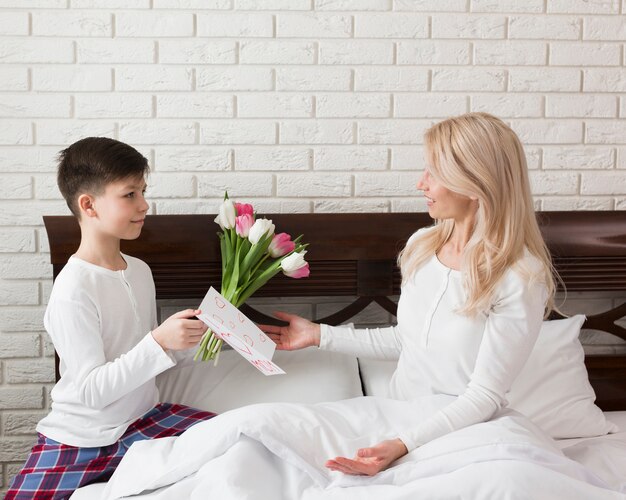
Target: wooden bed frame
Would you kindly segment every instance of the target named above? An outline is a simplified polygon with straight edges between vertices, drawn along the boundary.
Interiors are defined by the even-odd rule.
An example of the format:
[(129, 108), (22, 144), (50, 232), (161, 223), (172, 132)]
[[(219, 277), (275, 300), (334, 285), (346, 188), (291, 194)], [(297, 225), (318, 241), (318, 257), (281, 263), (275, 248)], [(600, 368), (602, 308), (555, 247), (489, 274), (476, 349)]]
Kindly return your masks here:
[[(419, 228), (433, 223), (428, 215), (421, 213), (377, 214), (269, 214), (278, 229), (293, 235), (304, 234), (304, 240), (310, 243), (307, 259), (310, 263), (311, 275), (307, 280), (293, 280), (278, 275), (255, 295), (261, 297), (282, 297), (345, 296), (356, 297), (353, 303), (333, 315), (315, 320), (333, 325), (345, 322), (374, 301), (395, 316), (396, 304), (388, 297), (400, 294), (400, 274), (395, 263), (397, 255), (409, 236)], [(213, 215), (156, 215), (147, 217), (142, 234), (137, 240), (123, 242), (122, 251), (140, 258), (151, 266), (156, 286), (157, 299), (186, 299), (193, 303), (200, 300), (211, 285), (219, 288), (221, 267), (217, 231)], [(554, 263), (569, 291), (626, 291), (626, 212), (613, 211), (593, 212), (544, 212), (538, 214), (544, 237), (552, 253)], [(588, 355), (585, 360), (591, 381), (597, 396), (597, 404), (604, 410), (626, 410), (626, 355)], [(55, 278), (79, 245), (80, 233), (76, 220), (70, 216), (45, 216), (44, 221), (50, 244), (51, 260)], [(626, 329), (614, 323), (626, 315), (626, 302), (611, 310), (588, 317), (584, 327), (608, 332), (626, 340)], [(241, 309), (255, 321), (278, 322), (245, 305)], [(58, 356), (56, 366), (58, 379)]]

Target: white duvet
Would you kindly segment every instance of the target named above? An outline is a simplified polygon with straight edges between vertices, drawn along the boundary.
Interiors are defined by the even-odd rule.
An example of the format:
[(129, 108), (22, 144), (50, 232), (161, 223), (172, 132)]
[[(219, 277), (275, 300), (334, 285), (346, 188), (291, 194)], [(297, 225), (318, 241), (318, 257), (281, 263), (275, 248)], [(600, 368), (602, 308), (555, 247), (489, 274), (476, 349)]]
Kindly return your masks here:
[(371, 478), (350, 476), (327, 470), (323, 465), (327, 459), (340, 455), (352, 457), (357, 449), (397, 436), (399, 430), (415, 424), (452, 401), (448, 396), (433, 396), (414, 402), (407, 402), (369, 397), (311, 405), (280, 403), (258, 404), (230, 411), (196, 425), (178, 437), (138, 442), (132, 445), (104, 491), (104, 498), (113, 499), (137, 495), (143, 499), (230, 499), (245, 500), (338, 499), (379, 500), (427, 498), (432, 499), (551, 499), (626, 499), (626, 485), (610, 486), (583, 465), (566, 457), (550, 438), (523, 416), (510, 410), (504, 410), (491, 420), (446, 435), (414, 450), (386, 470)]

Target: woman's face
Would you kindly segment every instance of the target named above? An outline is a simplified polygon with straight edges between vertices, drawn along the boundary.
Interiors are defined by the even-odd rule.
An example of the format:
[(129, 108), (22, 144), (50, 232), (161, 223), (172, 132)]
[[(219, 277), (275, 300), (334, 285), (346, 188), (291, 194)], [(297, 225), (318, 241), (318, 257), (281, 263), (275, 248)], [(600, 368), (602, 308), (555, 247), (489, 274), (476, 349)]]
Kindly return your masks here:
[(434, 219), (453, 219), (458, 221), (473, 215), (476, 209), (476, 202), (466, 195), (460, 194), (450, 190), (434, 178), (430, 172), (428, 167), (426, 167), (423, 174), (417, 184), (417, 189), (422, 191), (427, 200), (427, 204), (429, 215)]

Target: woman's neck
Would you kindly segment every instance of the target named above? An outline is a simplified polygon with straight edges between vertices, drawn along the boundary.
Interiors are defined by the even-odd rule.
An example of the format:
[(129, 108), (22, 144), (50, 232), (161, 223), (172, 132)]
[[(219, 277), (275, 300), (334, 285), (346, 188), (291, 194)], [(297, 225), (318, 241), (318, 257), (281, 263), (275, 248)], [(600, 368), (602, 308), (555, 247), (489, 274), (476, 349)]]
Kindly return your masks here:
[(458, 226), (456, 222), (453, 231), (447, 243), (449, 246), (450, 250), (457, 254), (462, 254), (473, 233), (473, 223), (471, 226), (466, 224)]
[(457, 220), (455, 219), (453, 231), (450, 237), (437, 252), (438, 259), (445, 265), (450, 268), (457, 270), (461, 269), (464, 250), (473, 233), (475, 220), (474, 215)]

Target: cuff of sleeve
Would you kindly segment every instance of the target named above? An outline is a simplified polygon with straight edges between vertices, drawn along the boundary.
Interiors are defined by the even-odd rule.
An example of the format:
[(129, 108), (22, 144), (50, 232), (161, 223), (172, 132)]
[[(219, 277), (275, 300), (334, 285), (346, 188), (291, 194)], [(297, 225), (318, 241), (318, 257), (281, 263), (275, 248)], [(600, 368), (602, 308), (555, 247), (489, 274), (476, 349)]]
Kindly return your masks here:
[(318, 348), (321, 350), (327, 350), (329, 346), (330, 342), (331, 335), (330, 330), (331, 326), (324, 324), (320, 324), (320, 343)]
[(410, 452), (415, 449), (419, 447), (423, 443), (419, 443), (412, 438), (408, 432), (401, 432), (398, 436), (399, 439), (404, 443), (407, 448), (408, 452)]
[(170, 353), (164, 350), (158, 343), (154, 338), (151, 330), (144, 338), (142, 341), (146, 347), (147, 352), (154, 358), (159, 362), (159, 366), (161, 365), (164, 367), (163, 370), (171, 367), (176, 365), (177, 361), (175, 357)]
[(319, 348), (324, 350), (339, 351), (347, 347), (347, 352), (351, 351), (353, 340), (349, 332), (354, 330), (354, 323), (348, 323), (336, 327), (326, 324), (320, 324), (320, 343)]

